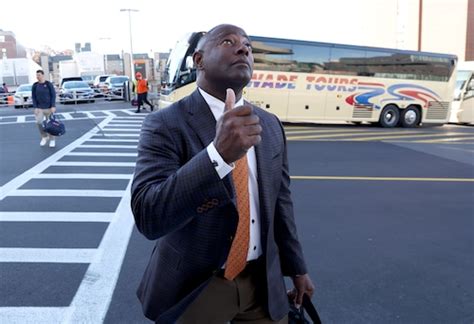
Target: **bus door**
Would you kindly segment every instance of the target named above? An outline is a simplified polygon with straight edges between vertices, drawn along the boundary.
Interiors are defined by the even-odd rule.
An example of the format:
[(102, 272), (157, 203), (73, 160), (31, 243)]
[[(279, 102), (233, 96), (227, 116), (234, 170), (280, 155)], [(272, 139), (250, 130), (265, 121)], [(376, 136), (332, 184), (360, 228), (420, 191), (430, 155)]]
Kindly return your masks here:
[(466, 83), (465, 87), (460, 96), (460, 105), (458, 113), (458, 119), (459, 123), (474, 123), (474, 73), (471, 73), (470, 77)]

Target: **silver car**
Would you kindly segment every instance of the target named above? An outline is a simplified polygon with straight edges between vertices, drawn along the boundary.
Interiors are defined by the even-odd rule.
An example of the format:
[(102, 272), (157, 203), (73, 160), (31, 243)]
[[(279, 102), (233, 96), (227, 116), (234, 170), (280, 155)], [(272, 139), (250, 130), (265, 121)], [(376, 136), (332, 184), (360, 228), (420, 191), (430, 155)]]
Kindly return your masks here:
[(33, 106), (32, 97), (32, 84), (21, 84), (17, 89), (14, 95), (14, 106), (16, 109), (26, 107), (31, 107)]
[(60, 89), (59, 94), (59, 99), (60, 103), (67, 103), (72, 102), (76, 103), (80, 101), (90, 102), (94, 102), (94, 90), (90, 87), (88, 83), (84, 81), (68, 81), (63, 83)]

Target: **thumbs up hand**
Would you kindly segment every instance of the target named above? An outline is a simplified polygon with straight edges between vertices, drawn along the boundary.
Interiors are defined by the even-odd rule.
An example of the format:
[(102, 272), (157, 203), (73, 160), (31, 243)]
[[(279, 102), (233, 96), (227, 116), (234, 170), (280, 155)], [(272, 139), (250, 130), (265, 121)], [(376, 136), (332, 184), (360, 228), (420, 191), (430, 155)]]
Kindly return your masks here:
[(243, 157), (250, 148), (260, 143), (261, 139), (260, 135), (262, 130), (258, 116), (254, 112), (252, 106), (246, 105), (235, 107), (235, 92), (231, 89), (227, 89), (224, 112), (221, 118), (217, 121), (216, 130), (216, 135), (214, 139), (214, 144), (217, 150), (226, 163), (231, 163)]

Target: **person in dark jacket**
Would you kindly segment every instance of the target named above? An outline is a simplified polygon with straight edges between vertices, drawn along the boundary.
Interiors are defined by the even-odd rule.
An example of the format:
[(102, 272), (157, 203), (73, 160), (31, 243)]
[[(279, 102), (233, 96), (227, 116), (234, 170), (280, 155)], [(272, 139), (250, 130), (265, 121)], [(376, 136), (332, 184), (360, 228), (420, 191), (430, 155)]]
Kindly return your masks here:
[(137, 293), (146, 316), (158, 323), (200, 324), (249, 323), (288, 323), (289, 304), (283, 276), (291, 277), (294, 285), (292, 296), (294, 303), (301, 305), (304, 294), (312, 295), (315, 287), (310, 279), (297, 233), (290, 189), (286, 141), (283, 127), (276, 116), (245, 101), (243, 97), (243, 90), (252, 77), (254, 61), (250, 39), (241, 28), (231, 25), (219, 25), (210, 30), (199, 42), (193, 57), (197, 73), (197, 89), (192, 94), (164, 109), (147, 116), (142, 126), (131, 196), (131, 205), (137, 227), (145, 237), (157, 241)]
[(53, 84), (47, 80), (45, 80), (44, 72), (41, 70), (36, 71), (36, 76), (38, 81), (33, 84), (32, 89), (32, 98), (35, 117), (36, 121), (41, 137), (40, 146), (45, 146), (49, 142), (49, 147), (55, 147), (55, 137), (46, 133), (43, 129), (42, 123), (45, 119), (49, 118), (51, 114), (55, 113), (56, 109), (55, 105), (56, 99), (56, 93)]

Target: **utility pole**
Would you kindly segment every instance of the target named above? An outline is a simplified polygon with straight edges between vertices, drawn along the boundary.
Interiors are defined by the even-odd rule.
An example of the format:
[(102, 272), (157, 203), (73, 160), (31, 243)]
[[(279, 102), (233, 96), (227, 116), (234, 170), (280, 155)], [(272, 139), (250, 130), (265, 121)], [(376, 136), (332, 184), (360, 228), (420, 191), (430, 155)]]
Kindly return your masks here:
[(131, 72), (130, 80), (133, 80), (134, 76), (134, 72), (133, 53), (133, 43), (131, 17), (131, 12), (137, 12), (140, 10), (127, 8), (125, 9), (120, 9), (120, 12), (128, 12), (129, 22), (129, 32), (130, 46), (130, 50)]
[(422, 47), (422, 33), (423, 7), (423, 0), (419, 0), (419, 17), (418, 24), (419, 22), (418, 31), (418, 51), (421, 51)]

